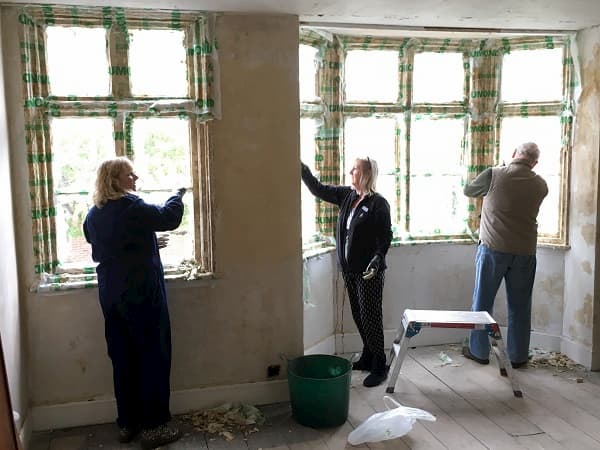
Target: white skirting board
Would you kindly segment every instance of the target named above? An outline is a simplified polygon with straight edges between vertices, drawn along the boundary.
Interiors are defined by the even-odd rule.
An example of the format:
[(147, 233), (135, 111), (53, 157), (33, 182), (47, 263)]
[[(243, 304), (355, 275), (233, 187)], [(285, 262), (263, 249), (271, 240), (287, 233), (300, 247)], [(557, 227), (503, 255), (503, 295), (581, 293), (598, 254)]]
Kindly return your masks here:
[(17, 431), (19, 442), (22, 444), (23, 450), (29, 450), (29, 442), (31, 438), (32, 433), (30, 416), (27, 416), (24, 420), (21, 417), (21, 427)]
[[(289, 401), (289, 394), (287, 380), (281, 379), (272, 381), (212, 387), (171, 392), (171, 414), (180, 414), (203, 409), (215, 407), (228, 402), (238, 402), (255, 405), (261, 405)], [(114, 398), (107, 398), (88, 401), (45, 406), (37, 406), (32, 408), (31, 413), (33, 431), (38, 431), (113, 422), (116, 417), (116, 403)]]
[[(465, 338), (469, 335), (469, 330), (434, 328), (427, 328), (411, 338), (410, 345), (415, 347), (422, 346), (452, 344), (461, 344)], [(562, 351), (573, 359), (565, 349), (564, 339), (558, 336), (553, 336), (532, 332), (530, 344), (531, 348), (537, 347), (549, 351)], [(362, 352), (362, 342), (359, 333), (349, 333), (335, 335), (335, 354)], [(397, 332), (397, 330), (384, 330), (385, 349), (390, 349)], [(504, 340), (507, 332), (505, 327), (500, 327)]]
[(592, 360), (592, 352), (590, 347), (586, 346), (563, 337), (560, 342), (560, 348), (559, 350), (573, 360), (581, 364), (588, 369), (598, 370), (598, 368), (591, 368)]

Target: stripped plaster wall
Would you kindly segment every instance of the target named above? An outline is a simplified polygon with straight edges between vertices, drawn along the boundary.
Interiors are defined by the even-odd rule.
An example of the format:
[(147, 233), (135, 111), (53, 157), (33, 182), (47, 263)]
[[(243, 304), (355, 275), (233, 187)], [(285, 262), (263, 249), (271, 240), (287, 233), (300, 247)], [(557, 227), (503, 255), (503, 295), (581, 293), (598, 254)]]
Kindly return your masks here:
[[(213, 280), (167, 283), (173, 339), (172, 390), (178, 392), (194, 389), (265, 382), (268, 390), (267, 365), (281, 363), (279, 353), (296, 356), (302, 353), (302, 273), (300, 215), (298, 64), (298, 19), (294, 16), (226, 15), (219, 16), (217, 23), (221, 77), (223, 118), (212, 126), (212, 170), (214, 191), (216, 276)], [(103, 320), (97, 299), (97, 289), (78, 290), (52, 295), (40, 295), (27, 291), (34, 282), (26, 157), (24, 153), (20, 58), (15, 10), (6, 7), (2, 20), (10, 138), (11, 181), (15, 206), (17, 251), (19, 255), (21, 301), (28, 309), (26, 322), (29, 332), (28, 373), (31, 407), (40, 409), (89, 401), (97, 403), (112, 396), (112, 375), (104, 338)], [(107, 415), (95, 414), (96, 420), (113, 420), (115, 411), (109, 403)], [(56, 417), (59, 410), (50, 410), (47, 417)], [(283, 370), (278, 379), (286, 378)]]
[[(2, 219), (0, 223), (0, 275), (0, 333), (6, 367), (12, 406), (23, 418), (27, 412), (27, 405), (25, 355), (25, 345), (22, 339), (21, 316), (21, 306), (19, 302), (19, 288), (17, 278), (14, 218), (14, 211), (11, 194), (12, 190), (10, 179), (11, 167), (8, 139), (7, 114), (5, 101), (0, 101), (0, 190), (4, 195), (2, 211)], [(5, 66), (2, 58), (0, 62), (0, 99), (5, 99), (5, 87), (1, 69)], [(5, 47), (0, 41), (0, 55)]]
[(581, 94), (578, 100), (574, 145), (572, 154), (570, 220), (569, 239), (571, 247), (565, 258), (565, 308), (563, 324), (564, 350), (571, 357), (595, 369), (600, 369), (600, 360), (598, 356), (598, 337), (594, 343), (594, 328), (598, 329), (598, 320), (596, 308), (598, 293), (598, 247), (597, 243), (598, 205), (598, 166), (600, 151), (600, 26), (578, 32), (577, 40), (579, 64), (581, 75)]

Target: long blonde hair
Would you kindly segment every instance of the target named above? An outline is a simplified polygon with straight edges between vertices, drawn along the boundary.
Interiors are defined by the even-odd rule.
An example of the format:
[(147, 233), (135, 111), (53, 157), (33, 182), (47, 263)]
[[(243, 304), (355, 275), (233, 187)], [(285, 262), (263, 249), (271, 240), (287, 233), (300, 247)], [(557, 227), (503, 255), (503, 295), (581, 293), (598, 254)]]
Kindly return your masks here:
[(126, 171), (132, 171), (133, 167), (131, 161), (125, 157), (117, 157), (117, 158), (106, 160), (101, 163), (97, 170), (97, 176), (95, 184), (95, 191), (93, 197), (96, 207), (101, 208), (110, 200), (117, 200), (130, 192), (123, 188), (119, 180), (120, 175)]
[(361, 163), (362, 169), (360, 183), (363, 193), (368, 196), (376, 193), (376, 184), (378, 173), (378, 166), (375, 160), (366, 156), (365, 158), (357, 158), (356, 162), (357, 161)]

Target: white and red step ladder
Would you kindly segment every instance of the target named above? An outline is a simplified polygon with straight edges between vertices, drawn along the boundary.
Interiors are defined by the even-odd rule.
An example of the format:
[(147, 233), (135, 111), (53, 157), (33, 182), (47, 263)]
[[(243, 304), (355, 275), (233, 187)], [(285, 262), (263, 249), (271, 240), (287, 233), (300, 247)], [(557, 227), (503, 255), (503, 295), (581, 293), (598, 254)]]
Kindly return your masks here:
[(501, 376), (507, 376), (512, 386), (514, 397), (523, 397), (521, 391), (503, 342), (499, 326), (489, 313), (484, 311), (480, 312), (440, 310), (420, 310), (406, 309), (403, 314), (401, 324), (394, 340), (391, 352), (391, 364), (386, 393), (393, 393), (398, 376), (409, 346), (410, 339), (426, 328), (450, 328), (486, 330), (490, 338), (492, 348), (497, 359)]

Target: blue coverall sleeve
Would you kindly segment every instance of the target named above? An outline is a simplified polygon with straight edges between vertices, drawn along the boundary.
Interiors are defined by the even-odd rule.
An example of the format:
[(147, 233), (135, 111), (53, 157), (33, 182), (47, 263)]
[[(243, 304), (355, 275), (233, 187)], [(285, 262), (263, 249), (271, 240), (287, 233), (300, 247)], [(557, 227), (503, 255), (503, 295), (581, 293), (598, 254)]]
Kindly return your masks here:
[(183, 216), (184, 206), (180, 195), (173, 195), (166, 201), (164, 205), (159, 205), (149, 204), (140, 199), (134, 205), (134, 216), (135, 220), (139, 220), (139, 225), (151, 231), (167, 231), (176, 229), (180, 225)]

